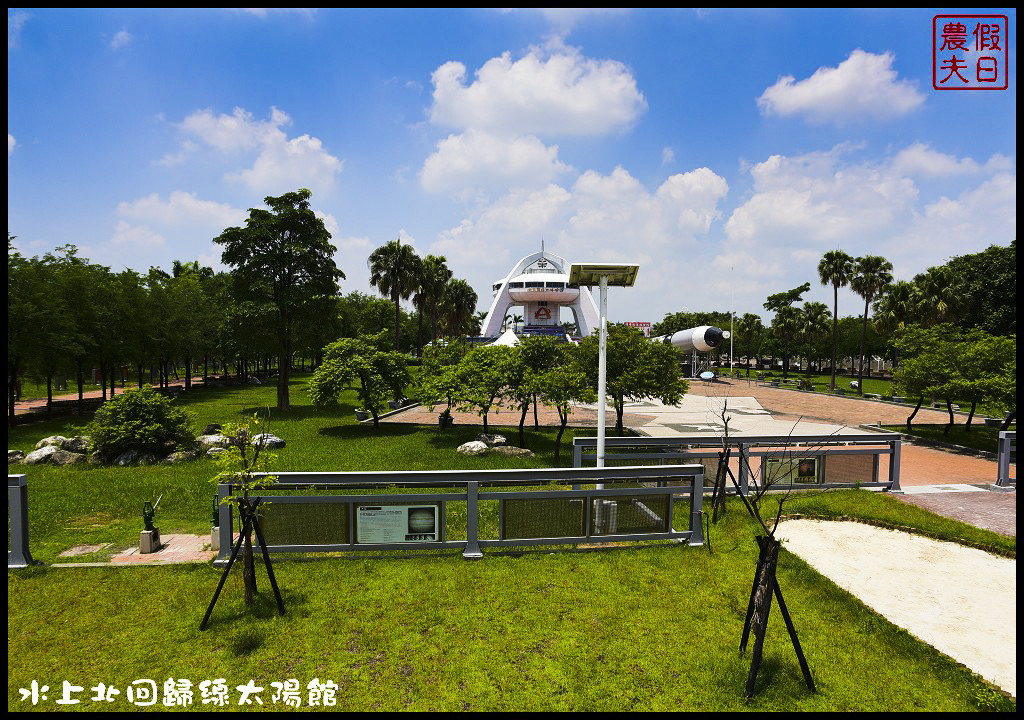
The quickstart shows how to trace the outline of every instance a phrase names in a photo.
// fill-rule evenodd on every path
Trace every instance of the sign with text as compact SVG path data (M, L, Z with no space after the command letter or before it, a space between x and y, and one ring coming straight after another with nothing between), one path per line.
M932 32L933 88L937 90L1004 90L1008 88L1008 19L1006 15L960 14L960 15L934 15Z
M357 525L357 543L369 544L432 542L438 541L438 505L367 505L357 507L356 517Z
M638 329L643 333L645 337L650 337L651 327L651 322L628 321L623 324L629 327L633 327Z

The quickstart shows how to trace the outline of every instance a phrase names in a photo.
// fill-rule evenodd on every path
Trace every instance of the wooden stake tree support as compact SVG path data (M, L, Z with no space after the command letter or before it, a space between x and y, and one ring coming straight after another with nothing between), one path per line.
M242 529L234 546L228 563L221 577L217 588L200 626L200 630L206 630L210 617L232 567L243 545L251 546L251 536L254 532L262 551L262 556L281 616L285 614L285 609L278 585L274 574L267 547L259 522L257 512L261 499L252 502L244 498L238 498L240 516L242 520ZM255 580L253 576L251 589L255 590Z
M731 454L728 431L727 403L721 414L725 430L723 451L719 455L719 465L712 497L713 517L715 523L724 512L725 484L726 476L731 481L749 514L759 525L764 535L756 536L759 552L740 644L740 655L745 653L750 634L754 634L754 645L745 690L745 698L749 700L754 694L756 680L762 660L764 641L772 606L772 597L776 599L799 663L806 686L813 693L817 691L794 626L777 580L776 573L781 542L774 537L781 515L784 499L779 501L779 511L770 530L759 513L759 501L772 484L772 479L766 478L755 495L752 503L744 494L729 465ZM747 477L753 477L746 454L739 452L739 463L746 463Z

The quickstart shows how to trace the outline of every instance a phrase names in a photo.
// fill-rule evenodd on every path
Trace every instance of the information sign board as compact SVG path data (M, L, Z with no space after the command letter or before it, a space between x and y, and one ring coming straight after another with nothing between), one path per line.
M357 507L356 514L357 543L366 544L436 542L439 538L438 519L438 505L366 505Z

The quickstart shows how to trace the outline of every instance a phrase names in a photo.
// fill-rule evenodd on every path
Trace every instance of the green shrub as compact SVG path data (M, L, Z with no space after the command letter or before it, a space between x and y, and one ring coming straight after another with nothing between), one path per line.
M90 436L93 450L105 457L112 458L129 449L133 449L161 456L176 448L181 448L194 442L193 416L184 410L174 406L171 400L146 387L146 388L128 390L105 403L96 411L93 421L87 426L86 433Z

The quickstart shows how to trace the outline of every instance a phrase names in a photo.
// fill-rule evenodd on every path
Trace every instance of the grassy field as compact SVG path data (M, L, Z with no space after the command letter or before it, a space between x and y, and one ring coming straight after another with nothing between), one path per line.
M994 453L998 451L999 428L986 426L980 423L972 423L971 430L967 431L964 425L958 424L950 428L948 434L944 432L948 425L942 424L918 424L914 423L909 434L905 424L889 426L883 426L884 429L911 435L922 438L976 449ZM1015 423L1008 428L1015 431Z
M287 710L283 702L272 703L272 683L298 679L303 708L310 680L337 683L337 710L663 710L932 711L1015 710L1014 703L964 668L880 617L784 550L778 576L819 691L808 694L779 615L772 615L755 700L742 701L749 659L737 652L756 557L755 532L741 505L732 500L724 520L710 529L710 548L665 544L596 551L490 552L479 562L442 552L415 557L322 557L304 561L276 559L274 566L288 613L278 616L265 576L259 570L260 594L255 612L243 607L240 572L232 572L207 632L197 630L221 573L211 566L36 568L8 573L9 709L132 710L124 692L135 680L189 679L195 693L193 709L204 709L198 689L200 681L225 678L234 707L242 684L264 687L262 709ZM157 520L163 532L208 532L215 465L200 461L188 465L115 468L27 466L33 555L49 563L71 544L106 542L125 547L137 541L143 501L164 494ZM288 416L273 415L272 431L288 441L274 466L280 470L421 469L553 465L553 431L531 432L526 443L539 454L528 462L457 456L453 449L479 430L458 426L452 431L410 426L369 427L353 422L354 394L338 409L322 413L309 407L297 379ZM960 541L1015 558L1015 540L945 519L878 493L850 490L804 497L792 502L792 512L829 518L858 517L880 525L910 527L931 537ZM198 424L231 421L273 402L273 387L198 390L182 401L196 413ZM29 450L43 435L73 432L78 420L48 421L15 427L8 447ZM34 681L50 687L49 699L33 707L17 692ZM82 688L79 705L55 707L64 680ZM110 704L90 701L99 682L122 690Z

